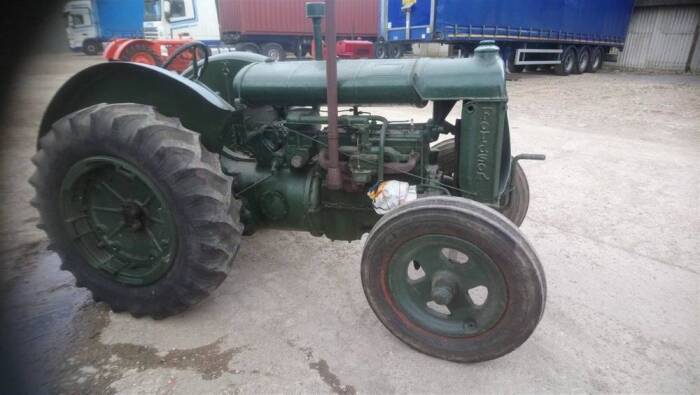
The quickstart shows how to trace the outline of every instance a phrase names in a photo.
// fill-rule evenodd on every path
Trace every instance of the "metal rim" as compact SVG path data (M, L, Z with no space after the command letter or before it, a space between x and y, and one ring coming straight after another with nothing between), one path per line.
M62 183L59 197L61 214L68 235L88 264L113 280L124 284L140 286L151 284L164 276L170 268L176 251L177 237L176 228L170 208L163 194L151 180L134 166L123 160L108 156L94 156L79 161L70 168Z
M389 289L397 305L408 318L430 332L450 337L469 337L478 335L489 330L499 321L506 309L508 298L506 282L501 272L494 262L477 246L465 240L453 236L441 235L424 235L411 240L403 244L393 256L387 273Z

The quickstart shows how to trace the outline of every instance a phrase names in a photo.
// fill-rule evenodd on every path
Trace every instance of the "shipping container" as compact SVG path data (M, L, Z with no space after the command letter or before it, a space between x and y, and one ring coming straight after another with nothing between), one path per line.
M407 44L431 42L452 45L458 52L469 54L479 40L492 39L501 47L512 72L528 66L572 67L568 72L584 72L602 51L604 56L611 48L623 48L629 22L634 5L634 0L408 0L381 0L380 9L382 38L388 43L380 55L398 57Z
M219 20L222 40L228 44L236 44L242 49L265 53L262 47L277 47L301 56L310 51L312 35L312 24L305 14L305 4L310 0L219 0ZM379 0L337 0L336 5L336 26L338 39L360 39L375 41L378 34L378 20Z

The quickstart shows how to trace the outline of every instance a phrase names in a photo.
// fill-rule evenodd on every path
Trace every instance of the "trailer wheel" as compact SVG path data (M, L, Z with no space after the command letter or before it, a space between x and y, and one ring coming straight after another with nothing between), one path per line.
M383 42L375 42L374 45L375 54L375 58L380 59L386 59L388 56L387 44Z
M84 54L92 56L97 54L102 51L102 46L98 41L90 39L83 41L82 51L83 49Z
M524 171L518 162L516 164L511 175L511 187L510 191L507 195L505 204L497 210L513 222L516 226L520 226L523 222L526 216L529 206L529 185ZM456 177L455 169L456 169L455 139L451 139L440 142L431 148L438 151L438 167L444 174Z
M396 59L401 58L403 55L403 49L402 45L398 44L391 45L391 43L388 47L388 54L389 58Z
M137 104L100 104L75 112L59 120L39 142L39 148L33 159L37 169L30 180L37 194L31 203L39 210L41 226L50 238L51 246L62 259L62 269L72 272L76 279L76 286L90 289L95 300L104 301L116 312L127 311L133 315L161 318L178 313L202 300L225 279L238 249L242 228L238 220L240 207L231 194L231 179L223 175L217 157L201 146L198 134L185 128L175 119L163 117L151 107Z
M286 59L286 52L282 45L272 42L274 43L267 43L262 46L262 55L266 56L276 61L282 61Z
M509 73L521 73L525 70L525 66L521 65L515 65L514 63L514 59L507 59L506 62L506 68Z
M119 58L120 60L125 61L146 64L160 67L162 65L162 61L159 55L146 43L135 43L127 46L122 52Z
M595 47L591 52L590 59L587 70L587 72L591 73L595 73L602 68L603 60L603 52L601 47Z
M577 65L577 58L575 48L570 46L565 48L560 57L561 63L554 66L554 70L557 75L565 76L569 75L573 73Z
M259 54L261 53L261 49L260 48L257 44L249 42L244 42L246 43L241 43L236 45L235 47L237 51L250 52Z
M576 74L582 74L587 71L590 63L590 52L589 48L584 46L577 49L577 66L574 72Z
M365 244L361 266L363 290L373 311L388 330L402 341L421 352L439 358L461 362L478 362L496 358L515 350L533 333L544 312L546 297L546 283L544 273L535 251L520 231L500 214L482 204L457 197L431 197L410 202L385 215L373 228Z

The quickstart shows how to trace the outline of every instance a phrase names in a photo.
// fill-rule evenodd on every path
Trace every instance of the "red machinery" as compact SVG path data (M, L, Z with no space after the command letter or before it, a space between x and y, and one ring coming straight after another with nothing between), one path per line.
M374 51L372 42L364 40L339 40L336 44L336 52L337 58L344 59L354 59L373 58ZM326 46L324 44L323 59L327 58L328 51ZM312 42L312 48L311 53L314 58L315 56L315 46Z
M126 61L161 66L179 47L192 41L191 39L161 39L157 40L135 39L115 39L108 44L103 53L104 58L109 61ZM345 59L352 59L373 58L373 42L362 40L339 40L336 45L336 53L338 58ZM190 52L185 52L172 62L168 69L181 72L188 68L192 60ZM324 58L327 58L327 49L324 45ZM312 44L312 55L315 55L315 46Z
M135 39L115 39L108 44L103 53L104 58L110 61L126 61L161 66L179 47L192 41L191 39L161 39L157 40ZM177 72L181 72L190 66L192 58L190 52L185 52L172 62L168 68Z

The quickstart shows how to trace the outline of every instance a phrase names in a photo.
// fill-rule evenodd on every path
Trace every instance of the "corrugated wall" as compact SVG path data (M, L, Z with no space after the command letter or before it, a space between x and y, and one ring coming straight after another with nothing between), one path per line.
M629 30L624 49L618 60L618 65L625 68L679 71L684 71L686 67L693 43L694 36L700 19L700 7L694 6L687 7L647 7L635 9L629 26ZM694 71L698 71L700 60L696 53Z

